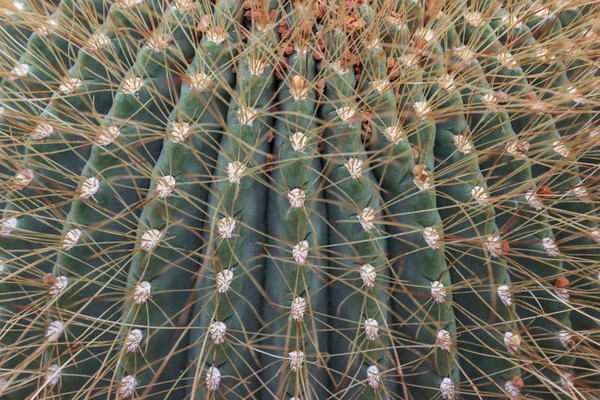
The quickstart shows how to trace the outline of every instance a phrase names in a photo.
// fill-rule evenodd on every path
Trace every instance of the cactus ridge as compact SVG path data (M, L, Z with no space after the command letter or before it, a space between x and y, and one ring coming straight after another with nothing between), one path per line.
M595 2L419 0L404 1L252 0L16 0L0 7L0 399L237 399L594 399L600 397L600 149L598 91L600 87L600 8Z

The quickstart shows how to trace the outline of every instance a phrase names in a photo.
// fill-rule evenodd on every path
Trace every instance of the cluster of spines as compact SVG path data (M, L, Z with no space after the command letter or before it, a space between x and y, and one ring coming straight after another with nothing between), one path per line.
M575 75L572 69L560 75L560 83L526 79L544 65L527 65L523 54L540 38L539 30L521 33L526 39L522 49L514 45L514 31L503 32L502 16L483 24L490 11L468 11L454 4L451 17L426 11L412 2L407 19L380 36L387 40L378 43L379 23L367 4L337 27L321 32L327 48L322 53L320 82L326 82L321 117L325 128L324 191L328 203L330 231L349 225L326 250L332 282L332 326L341 341L333 340L330 360L324 358L325 346L311 354L306 341L255 326L260 300L260 253L255 243L246 246L249 231L260 236L266 231L261 223L243 218L243 208L256 202L256 196L269 201L280 195L292 208L302 200L315 202L310 211L324 217L316 205L324 204L320 193L282 190L287 160L275 153L264 172L267 145L266 127L272 117L298 124L298 109L286 114L285 103L313 89L313 82L295 79L293 61L286 74L279 75L298 87L296 94L281 90L281 102L276 108L273 76L279 50L273 37L273 25L268 30L252 23L237 64L238 87L232 91L220 84L219 104L225 104L231 94L230 115L211 110L211 116L221 115L223 124L195 114L198 104L190 102L190 112L185 111L184 91L171 114L161 156L158 145L141 167L129 165L127 173L120 174L133 182L135 173L156 178L145 201L145 188L136 200L115 200L124 211L108 210L108 215L122 220L113 261L101 260L97 267L109 265L122 275L101 290L89 289L81 298L84 301L106 289L123 292L124 266L130 269L122 329L106 325L99 330L118 331L124 353L117 373L122 397L148 391L152 382L146 376L154 368L169 369L164 361L178 358L152 349L153 343L172 337L181 344L185 340L163 328L175 322L150 317L166 309L160 292L178 292L177 304L185 304L185 291L191 287L171 281L179 274L167 272L159 267L167 256L179 258L176 268L184 277L193 266L192 255L183 255L179 248L197 249L207 243L202 256L200 292L193 314L193 392L227 394L230 390L253 394L258 389L247 382L271 382L272 392L297 397L302 394L299 388L317 382L309 367L318 370L326 362L336 395L349 395L357 391L375 397L406 379L410 392L453 398L458 381L468 397L474 390L486 395L494 391L517 397L523 384L514 367L525 356L535 358L532 349L521 355L521 335L526 346L539 346L540 366L559 376L550 383L536 370L531 382L526 381L531 391L572 390L564 383L570 373L562 372L572 361L561 352L572 352L573 338L569 329L567 280L563 276L561 261L579 278L582 270L592 270L597 255L592 234L597 229L593 205L581 205L594 198L581 179L581 164L571 157L581 151L565 138L581 129L592 129L585 112L576 118L556 118L548 113L538 116L551 98L544 98L543 92L554 95ZM266 249L284 249L285 261L272 251L266 259L275 268L270 273L286 271L285 263L302 266L285 278L285 284L298 284L301 270L308 271L322 244L301 239L302 228L283 240L274 230ZM196 199L194 190L205 192L209 185L199 177L212 176L210 162L201 171L186 170L188 144L211 161L218 150L219 131L225 128L204 228L203 211L184 212L180 221L166 218L181 207L164 204L182 195L182 206ZM251 347L250 340L265 346L260 354L264 371L231 369L237 356L223 346L228 335L241 347ZM106 238L91 238L84 225L87 220L65 228L63 253L86 246L86 255L99 256L93 242L106 243ZM103 182L91 175L77 191L76 204L97 201L94 197ZM110 118L94 149L125 139ZM52 296L60 295L70 283L66 276L55 270L55 277L45 277ZM212 85L207 74L188 74L188 90L201 92ZM415 74L398 80L425 82L400 88L389 82L382 59L394 73ZM276 124L274 144L308 144L292 131L288 139ZM532 104L530 112L515 108L505 114L502 100L494 96L515 96L516 104ZM177 223L196 229L193 243L178 244ZM291 370L291 379L275 384L266 364ZM65 326L59 321L49 321L48 341L63 337ZM235 285L243 285L259 301L245 300L251 311L245 311ZM522 309L541 303L547 316L526 322L532 316ZM135 77L120 90L132 96L144 81ZM389 340L399 344L400 365L392 367ZM304 304L294 296L289 315L297 322ZM560 216L590 215L589 221L565 224ZM587 324L590 334L598 325L590 324L583 311L574 312L573 320ZM180 173L196 175L188 184L180 180L173 159L182 162ZM395 47L411 29L414 39L400 53ZM411 344L433 349L437 354L415 356ZM155 293L151 282L164 274L168 284ZM581 11L559 19L567 27L576 23ZM115 180L110 184L132 194L134 185ZM271 13L249 8L250 15L269 21ZM456 344L452 306L457 310L458 330L463 332ZM150 47L169 44L166 36L154 36ZM366 155L360 135L362 127L370 135ZM131 251L133 240L125 229L138 229L137 246ZM414 266L432 261L431 271L416 271ZM344 43L350 31L358 56ZM515 133L530 132L531 140L516 141ZM203 30L206 38L218 38L223 31ZM168 99L161 114L167 115L177 99ZM163 120L149 129L162 137ZM367 205L354 204L362 195L372 195ZM147 149L126 155L137 162ZM110 309L103 317L118 318L122 312ZM52 154L52 148L32 151L32 160L37 154ZM46 367L56 384L56 363ZM174 383L179 371L159 379ZM57 88L67 90L77 82L71 79ZM171 318L188 312L174 306ZM352 235L377 232L363 241ZM390 18L406 14L405 3ZM240 358L246 367L253 357L248 353ZM383 57L382 48L395 56L390 62ZM542 287L518 287L539 280ZM346 17L342 5L332 13ZM526 186L530 175L539 187ZM405 303L420 305L416 314ZM243 187L248 180L261 189ZM20 237L37 229L21 229ZM153 335L144 325L158 327ZM64 269L64 254L56 265ZM436 196L443 223L435 209ZM444 253L453 273L448 275ZM268 180L262 173L275 169ZM518 315L526 327L514 323ZM265 340L249 337L258 332ZM408 377L394 376L401 369ZM486 268L492 266L493 283ZM384 228L392 233L386 242ZM353 348L358 357L345 354ZM141 218L131 218L143 208ZM16 184L27 178L22 172ZM572 106L560 102L561 110ZM371 255L371 262L359 258ZM464 372L458 377L458 363Z

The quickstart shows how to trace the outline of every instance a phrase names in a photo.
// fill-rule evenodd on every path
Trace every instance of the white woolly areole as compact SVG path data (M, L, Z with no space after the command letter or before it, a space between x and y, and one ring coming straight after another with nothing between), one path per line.
M235 236L233 233L235 229L236 225L235 219L228 217L222 217L217 223L217 228L220 239L229 239Z
M391 143L395 145L397 145L401 142L405 141L404 134L403 130L402 130L400 125L396 125L394 126L386 127L383 133L385 138Z
M172 125L169 131L168 135L171 141L175 143L184 143L189 136L191 132L190 125L184 122L179 122Z
M239 161L234 161L233 163L229 163L227 169L228 178L231 183L239 184L241 179L244 174L246 170L246 165Z
M348 159L348 161L344 163L344 167L348 170L348 172L353 179L358 180L362 175L362 168L363 164L362 160L358 157L354 157L356 158L352 158Z
M174 7L181 13L183 13L192 10L194 7L194 2L190 0L175 0L173 3Z
M504 343L508 352L511 354L516 354L521 343L521 337L511 332L506 332L504 335Z
M431 294L435 302L440 303L441 303L445 302L447 295L446 290L444 286L441 282L437 281L431 283Z
M503 255L502 243L501 239L499 235L489 235L483 245L493 258L496 258L502 255Z
M288 358L290 363L290 367L291 371L296 373L297 372L301 369L304 362L304 352L299 350L295 350L288 353Z
M62 82L59 86L58 90L62 93L66 95L68 95L74 92L80 88L83 84L83 82L81 79L70 77L65 77Z
M213 30L209 30L205 32L206 39L218 45L225 41L227 37L225 33L219 32Z
M307 80L302 77L296 74L292 79L290 86L289 84L289 89L294 101L301 101L306 99L308 94L310 90L310 85Z
M230 288L231 283L233 278L233 271L230 269L225 269L217 274L216 279L217 291L221 294L226 293Z
M249 72L253 75L257 76L261 76L264 72L268 64L267 60L265 58L262 58L258 59L252 59L248 60L248 66Z
M25 77L28 75L30 67L28 64L17 64L9 73L9 77L7 78L11 81L17 80L17 79Z
M417 69L419 66L419 57L417 54L413 53L409 53L403 55L398 58L398 63L403 65L406 69Z
M64 276L59 276L55 278L54 283L50 286L49 291L49 295L53 298L57 297L58 296L65 291L68 285L68 278Z
M576 186L573 190L573 192L578 199L583 202L588 202L591 200L587 188L583 186Z
M545 250L550 257L555 257L559 255L559 250L557 245L554 239L552 238L543 238L542 240L542 244Z
M508 307L512 304L512 294L510 293L510 289L508 285L499 285L497 289L497 293L503 304Z
M57 342L62 335L64 330L64 326L63 326L62 322L58 321L53 321L47 329L46 332L45 336L48 341L52 343L53 343Z
M453 75L448 74L443 74L438 78L438 82L441 87L445 90L449 92L453 92L457 89L456 88Z
M224 344L226 331L227 327L226 324L220 321L214 321L209 327L209 332L212 342L216 345Z
M372 365L367 368L366 374L367 376L367 384L373 389L377 389L379 386L381 382L381 378L379 374L379 371L376 365Z
M291 207L298 208L303 207L305 202L306 196L306 194L302 189L298 188L293 188L287 195L288 199L290 203Z
M375 214L376 214L374 209L370 207L367 207L363 209L358 217L360 223L364 230L367 231L371 230L375 227L374 222L375 218Z
M440 385L440 393L442 397L442 399L447 400L451 400L455 398L455 385L450 378L446 377L442 381Z
M376 272L374 267L370 264L365 264L360 267L360 272L361 278L365 287L372 288L374 285L376 277Z
M554 291L558 298L562 301L566 303L568 303L570 299L570 295L567 288L554 287Z
M15 175L12 182L15 190L21 190L31 183L34 177L34 171L27 168L23 168L18 172Z
M493 94L489 93L488 93L482 96L482 102L489 110L497 112L499 111L498 104L498 99Z
M377 339L378 335L379 325L377 321L373 318L369 318L364 321L364 327L365 333L367 340L371 341L375 341Z
M485 204L489 203L489 196L486 191L482 186L474 186L471 190L471 196L475 201L481 205L485 205Z
M194 90L199 92L203 92L211 85L212 81L212 77L205 73L197 73L189 76L190 82L190 87Z
M423 231L423 237L429 247L437 251L440 247L440 240L441 242L440 234L435 227L426 227Z
M206 386L209 391L216 391L219 387L221 379L221 374L218 368L212 366L207 370L206 377Z
M104 128L100 130L96 137L96 143L103 146L107 146L114 142L118 137L121 133L119 128L115 126L110 126Z
M308 142L308 138L304 133L300 132L296 132L289 138L289 142L292 147L293 150L297 152L304 152L307 146Z
M126 94L133 95L139 92L142 88L144 86L143 79L138 77L131 77L126 79L125 78L122 89L122 93Z
M139 305L144 303L151 298L151 283L147 281L141 281L135 286L134 291L133 298L135 303Z
M342 107L336 110L337 115L338 115L343 123L347 125L351 124L356 116L356 109L353 107L349 106L347 107Z
M570 152L566 145L561 142L562 141L558 140L552 143L553 150L563 158L567 158L570 156Z
M469 48L464 45L460 45L460 46L454 48L454 53L465 62L467 63L471 63L475 60L476 56L475 52L473 51Z
M129 8L133 8L135 7L143 1L144 0L117 0L117 4L121 5L122 7Z
M105 47L110 43L110 39L105 33L101 32L100 33L96 33L91 36L85 44L84 48L89 51L96 51L100 50Z
M53 364L48 367L45 377L45 384L51 388L55 386L59 381L61 377L61 375L60 368L58 364Z
M514 70L518 67L518 63L510 52L504 52L497 55L498 62L505 67L510 70Z
M80 229L75 228L70 230L69 230L65 235L62 241L61 245L64 250L67 251L71 250L78 242L81 238L82 232Z
M438 331L436 339L436 344L435 344L437 348L446 352L450 352L452 344L452 339L450 333L446 330L442 329Z
M555 61L556 60L556 56L554 55L550 56L548 55L549 51L548 49L543 47L536 48L535 55L538 61L546 63L551 63Z
M432 188L431 178L429 174L424 170L418 174L418 175L413 178L413 182L417 187L419 190L423 192L428 190Z
M41 37L43 37L47 36L56 30L56 29L59 25L58 21L57 21L53 19L50 19L46 21L36 30L37 35Z
M82 199L89 199L98 192L99 188L99 181L96 177L91 177L86 179L78 190L79 197Z
M561 330L559 333L559 340L561 344L564 349L568 350L574 346L573 335L566 330Z
M372 81L371 86L382 95L384 91L386 91L390 84L390 80L384 79L386 80L376 80Z
M419 102L415 102L412 106L418 117L422 120L423 120L427 119L431 111L431 108L426 101L420 101Z
M420 27L415 31L414 36L416 38L425 40L426 42L430 42L434 37L434 32L430 29L422 27Z
M240 124L248 126L252 126L254 120L256 119L258 112L255 108L243 106L240 106L240 107L236 114L239 120Z
M9 236L17 225L17 218L13 217L1 221L0 224L0 236L5 238Z
M301 297L296 297L292 302L291 307L291 311L292 319L295 321L303 321L305 312L307 308L307 304L305 299Z
M161 177L156 186L156 192L158 196L162 199L170 197L176 185L176 181L174 177L170 175L165 176Z
M302 264L302 265L306 263L309 251L309 245L308 241L304 240L302 241L301 241L292 248L292 254L294 259L297 263Z
M561 384L566 390L570 391L574 388L574 384L572 378L573 378L573 374L567 372L561 375Z
M124 346L126 353L136 352L140 349L140 344L143 338L143 332L139 329L133 329L127 336L125 342L125 346Z
M121 398L128 398L132 397L135 390L138 384L135 378L135 376L131 375L127 375L129 376L124 377L121 382L119 388L119 394Z
M543 208L543 204L532 189L525 194L526 201L530 204L531 207L538 211L542 209Z
M520 142L512 140L510 140L506 143L505 147L505 151L509 154L516 157L522 157L526 156L526 155L529 150L529 143L525 142Z
M174 39L172 35L168 34L160 33L154 33L149 39L147 45L149 48L155 52L159 52L163 51L167 49L170 43L172 43Z
M476 27L478 27L485 23L481 13L477 12L467 12L464 17L466 22L470 25Z
M513 399L517 398L521 395L520 388L512 381L506 381L504 387L505 391L510 398Z
M473 145L469 137L465 135L454 135L453 138L454 144L458 151L464 154L468 154L472 152L473 150Z
M600 244L600 229L595 229L590 232L590 234L591 236L594 241Z
M150 229L142 234L140 245L142 249L146 251L150 251L156 247L161 239L163 235L159 230L155 229Z
M37 126L32 130L31 135L33 139L37 140L41 140L46 138L51 135L54 131L54 129L52 125L45 123L44 123Z

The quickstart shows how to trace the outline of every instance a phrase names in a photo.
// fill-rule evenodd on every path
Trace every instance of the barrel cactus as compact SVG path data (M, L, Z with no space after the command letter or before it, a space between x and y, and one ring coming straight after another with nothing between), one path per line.
M16 0L0 6L0 380L1 399L495 399L600 399L600 7L597 2L572 1L306 0Z

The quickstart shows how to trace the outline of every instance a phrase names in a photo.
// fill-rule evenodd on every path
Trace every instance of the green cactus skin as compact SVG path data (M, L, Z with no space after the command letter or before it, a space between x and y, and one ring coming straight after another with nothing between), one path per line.
M377 215L381 205L381 199L372 192L376 182L372 171L362 167L367 161L360 134L360 122L354 114L358 112L353 93L356 82L351 66L344 65L344 52L348 46L344 35L334 31L326 38L327 49L332 52L329 56L335 69L333 76L326 84L325 92L328 102L322 106L321 114L327 128L324 133L326 162L323 168L330 183L326 189L328 219L335 222L329 231L330 257L329 267L332 277L331 289L336 295L331 297L331 324L335 329L330 340L331 361L335 392L339 396L359 396L363 398L380 398L395 392L395 382L387 378L394 356L384 349L391 336L388 267L383 227ZM377 330L369 340L369 330L374 324L373 320L377 321ZM363 281L349 277L364 277ZM370 276L375 272L375 280Z
M186 354L183 347L187 342L187 335L179 335L175 329L165 329L165 327L176 327L179 319L191 311L188 302L193 282L193 274L199 266L193 255L181 249L199 249L202 245L201 222L205 220L205 207L210 182L205 178L213 173L216 150L215 144L219 142L222 121L227 115L228 86L232 86L234 81L231 67L232 45L237 39L233 34L220 44L204 37L186 75L178 105L169 117L171 127L181 124L188 129L189 138L168 138L164 140L161 153L154 168L154 175L157 179L151 183L147 201L140 218L138 242L143 243L145 237L156 235L154 229L161 233L156 247L147 251L139 246L129 268L128 291L133 292L141 282L151 283L152 300L142 305L131 302L123 311L123 320L129 328L125 333L123 372L118 377L133 376L138 385L137 392L154 394L153 398L163 398L167 392L171 396L180 397L184 395L182 387L169 391L185 366ZM233 1L222 1L213 15L215 19L236 18L242 8ZM177 343L178 339L180 344L171 356L172 348L164 343ZM155 371L160 368L164 370L159 379L155 381ZM212 90L216 80L227 84ZM135 343L128 347L128 341Z
M248 50L243 51L237 65L235 95L231 99L227 116L227 130L232 136L224 135L218 155L214 182L211 186L208 204L208 219L205 256L207 261L201 268L197 299L193 312L193 328L189 339L194 346L187 356L193 366L190 376L189 392L197 398L214 398L233 396L249 396L256 392L259 379L256 364L257 355L247 347L239 346L252 339L251 334L258 331L261 307L260 287L263 281L264 258L259 255L264 251L261 244L266 226L265 156L269 149L268 134L272 119L269 114L275 89L274 65L263 62L263 58L278 41L276 32L254 26L247 38ZM225 342L219 343L213 337L215 324L225 324ZM264 48L257 48L256 43L266 44Z
M21 0L23 11L0 17L1 84L0 93L0 273L0 398L5 399L227 399L231 398L300 400L317 399L594 399L599 397L600 290L599 95L600 7L593 2L533 1L337 1L221 0L207 3L190 0Z
M455 313L460 334L457 345L461 358L461 391L466 399L506 392L506 384L519 375L518 362L513 357L520 350L509 341L521 339L514 323L515 305L501 302L496 288L503 285L510 286L510 279L504 258L503 241L496 226L494 209L485 203L487 189L476 155L467 151L470 140L466 117L462 111L463 103L459 92L450 88L445 90L443 84L433 84L426 93L433 115L445 115L442 120L436 119L436 128L434 154L437 161L434 169L440 173L436 186L438 190L437 205L442 218L444 235L456 237L456 241L446 242L446 253L449 260L452 284L458 287L466 287L477 292L476 297L454 292ZM427 51L433 54L430 68L425 67L426 73L439 77L442 73L439 60L443 50L436 40L426 40ZM445 34L444 44L449 48L455 43L456 32L452 24L448 25L440 22ZM492 327L481 328L482 321L492 323ZM467 215L467 220L458 220L458 215ZM458 179L449 179L453 174L459 174ZM483 376L488 381L484 384L480 383ZM463 68L468 68L468 63L463 61Z
M296 49L289 59L286 73L283 77L279 92L279 117L275 123L273 146L274 162L278 166L271 175L272 188L268 191L268 203L270 207L267 220L269 240L265 273L265 290L271 302L264 304L263 318L267 321L273 321L265 328L269 339L264 344L274 352L283 352L284 356L292 351L303 351L306 367L297 372L289 372L283 380L277 372L287 369L285 358L280 361L265 353L262 359L265 380L271 392L265 391L263 398L290 396L300 397L306 388L313 388L304 397L324 398L328 384L324 367L328 361L321 355L328 351L328 337L324 332L328 323L323 317L328 309L327 275L323 272L325 267L323 248L327 243L326 207L319 189L319 173L321 166L317 146L317 127L312 118L316 107L316 88L309 86L315 79L316 65L309 43L293 43ZM294 22L299 23L303 21L290 21L290 28L295 29Z
M508 114L501 105L495 104L493 91L486 80L480 65L475 64L467 71L457 68L457 77L464 79L465 88L461 90L464 104L474 104L474 110L483 110L467 116L471 130L475 139L473 145L478 154L495 153L499 155L483 160L480 164L490 190L490 196L507 199L496 206L496 222L501 231L508 233L503 236L510 242L509 267L513 285L524 285L533 278L539 282L512 294L512 301L519 304L518 313L520 319L527 327L527 333L524 337L525 345L533 351L538 347L541 351L536 356L542 359L547 355L556 357L557 369L544 367L543 363L529 376L525 373L524 380L526 386L543 388L535 375L541 371L558 386L560 382L560 373L574 361L566 352L570 350L562 342L571 329L569 305L555 297L553 286L549 283L564 275L562 262L550 224L547 212L540 207L532 206L527 200L536 189L532 179L531 162L527 157L529 143L521 142L512 129ZM474 42L486 49L501 47L489 25L475 26L466 21L462 27L465 42ZM478 87L479 91L471 91L467 87ZM513 267L527 264L527 269ZM540 312L546 314L545 318L540 318ZM515 289L507 288L507 293Z
M118 126L120 133L111 143L93 144L90 156L83 170L78 195L72 203L65 229L65 234L73 229L81 230L80 245L58 254L53 272L55 276L69 279L67 288L56 300L57 312L51 312L50 320L63 322L64 332L57 344L47 350L48 362L60 364L62 370L61 389L66 392L73 391L85 384L80 374L84 371L91 374L98 369L111 347L99 344L94 350L99 358L83 354L76 365L63 355L66 343L64 338L82 338L92 334L101 342L114 340L115 332L110 330L110 322L119 316L119 302L112 299L114 290L123 284L124 270L134 241L128 238L130 226L137 226L134 218L139 211L134 211L122 219L106 220L106 216L119 216L144 199L140 196L147 191L149 179L135 175L128 163L138 162L153 163L159 155L161 143L156 132L164 130L166 117L176 101L173 94L179 92L180 80L179 75L193 51L194 14L183 13L173 7L166 11L161 23L148 43L139 52L136 62L115 98L113 105L104 122L107 126ZM97 250L97 243L119 243L119 245L104 249L103 257L93 257ZM90 326L85 321L90 318L101 318L107 322ZM99 391L102 383L88 384ZM72 319L66 311L78 312ZM109 264L111 269L99 267ZM88 302L94 296L96 301Z

